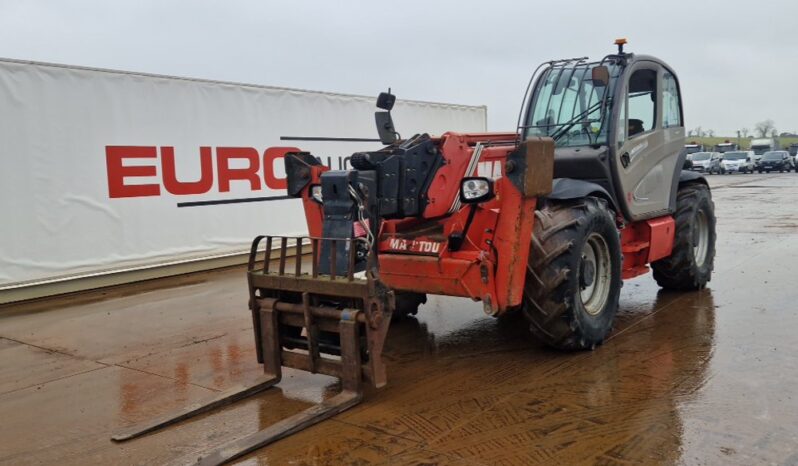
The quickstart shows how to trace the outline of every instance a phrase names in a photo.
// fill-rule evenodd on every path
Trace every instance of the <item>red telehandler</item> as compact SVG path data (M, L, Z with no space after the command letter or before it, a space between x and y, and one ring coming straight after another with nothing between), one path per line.
M652 271L654 278L662 288L688 291L702 289L711 278L715 248L714 206L706 179L683 169L685 132L678 79L670 67L657 58L623 52L624 40L618 40L618 51L596 62L583 58L550 61L539 66L528 83L516 132L465 134L449 132L435 138L423 133L402 140L395 130L390 112L396 98L390 92L379 95L375 117L383 149L351 155L352 170L331 171L309 152L293 152L284 157L289 195L302 199L309 232L308 237L259 236L252 244L247 276L258 361L263 364L264 377L257 385L224 393L207 403L190 407L114 436L117 441L130 439L265 390L280 381L282 366L340 377L342 393L287 419L199 457L199 464L223 464L336 414L360 402L364 381L380 387L387 383L381 355L392 316L414 313L428 294L468 297L480 302L486 314L497 317L510 312L523 312L534 336L554 347L566 350L594 349L611 331L622 281ZM289 255L307 259L288 261Z

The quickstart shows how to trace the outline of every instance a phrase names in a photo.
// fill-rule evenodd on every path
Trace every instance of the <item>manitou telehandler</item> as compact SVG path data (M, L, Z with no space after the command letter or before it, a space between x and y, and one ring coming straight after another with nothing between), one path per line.
M215 399L116 435L114 440L126 440L264 390L280 381L282 366L340 377L343 392L314 407L199 458L202 464L225 463L347 409L360 401L364 380L379 388L387 382L381 354L392 315L414 313L429 293L473 298L491 317L521 311L529 321L532 334L553 347L569 350L593 349L603 341L612 328L622 280L647 273L650 263L655 281L664 288L689 291L703 288L711 278L715 248L714 208L707 182L698 174L682 170L685 132L678 79L670 67L656 58L623 52L624 40L618 40L618 52L593 63L584 58L551 61L539 66L528 83L516 132L465 134L449 132L435 138L423 133L401 140L389 115L395 99L390 92L378 96L376 121L383 149L351 155L352 170L331 171L309 152L293 151L285 156L288 194L302 199L309 232L308 237L259 236L252 243L247 276L258 358L266 373L257 385L224 393Z

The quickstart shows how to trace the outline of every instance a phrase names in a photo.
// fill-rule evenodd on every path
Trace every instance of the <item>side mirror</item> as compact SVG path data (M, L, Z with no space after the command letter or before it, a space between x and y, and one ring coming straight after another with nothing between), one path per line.
M746 162L751 162L751 158L749 157L747 157L746 160Z
M399 139L395 129L390 112L388 111L379 111L375 113L375 120L379 137L382 144L387 145L393 144Z
M376 106L381 109L385 110L390 111L394 106L396 98L395 95L391 94L389 88L389 91L380 93L377 99Z
M592 68L591 75L591 79L594 86L599 87L606 87L609 83L610 76L608 67L604 65L600 65Z

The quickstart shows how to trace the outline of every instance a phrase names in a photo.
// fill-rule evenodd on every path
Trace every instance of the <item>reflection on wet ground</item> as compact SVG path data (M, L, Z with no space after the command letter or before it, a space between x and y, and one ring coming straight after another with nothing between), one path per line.
M796 368L798 313L794 265L798 256L798 211L793 207L798 191L798 175L713 176L719 235L716 273L707 291L685 294L660 292L649 275L625 283L615 328L610 338L595 352L567 354L550 350L529 337L524 320L513 316L497 320L483 316L479 305L463 299L433 296L417 317L393 325L385 351L390 385L367 393L363 403L337 417L250 455L242 464L769 464L798 464L798 375ZM0 308L0 464L146 464L167 462L250 433L334 394L338 388L335 379L288 370L279 388L165 431L123 444L112 444L107 437L115 429L197 401L234 385L250 383L261 373L255 359L242 269L228 269L81 295Z

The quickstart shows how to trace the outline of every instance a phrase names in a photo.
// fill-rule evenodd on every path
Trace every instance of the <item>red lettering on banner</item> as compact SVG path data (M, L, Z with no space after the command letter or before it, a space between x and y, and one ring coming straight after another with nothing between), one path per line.
M258 151L253 148L233 147L219 147L217 150L217 167L219 186L219 192L230 192L230 181L236 180L249 181L251 190L256 191L261 189L260 177L258 175L258 171L260 167L260 159ZM229 167L229 161L233 159L243 159L247 160L249 164L247 168L243 168L237 169Z
M270 147L265 150L263 157L264 179L266 186L272 189L287 189L287 178L276 178L274 171L274 163L279 159L284 158L287 153L296 152L300 152L300 149L293 147Z
M231 192L231 181L247 181L251 191L259 191L263 188L274 190L283 190L287 188L287 179L276 175L275 164L280 162L289 153L302 151L295 147L272 147L265 149L261 157L259 150L251 147L215 147L216 162L214 163L213 147L199 147L200 176L197 181L182 181L178 179L175 149L171 146L106 146L106 160L109 197L116 198L160 196L162 185L167 193L174 195L196 195L208 193L213 190L215 176L218 180L218 193ZM158 159L160 155L160 160L150 165L124 166L124 159ZM152 184L131 184L131 177L155 177ZM160 177L157 169L160 164L161 171ZM237 165L245 168L233 168Z
M200 147L200 180L193 182L182 182L177 179L176 172L176 165L174 153L174 147L160 147L161 162L163 181L163 186L169 193L177 195L187 195L202 194L210 191L213 185L213 164L211 147Z
M109 197L116 198L154 196L160 195L160 186L156 184L149 184L129 185L125 184L125 177L149 177L158 175L156 167L152 165L142 166L123 166L123 158L157 158L156 147L152 146L106 146L106 157Z

